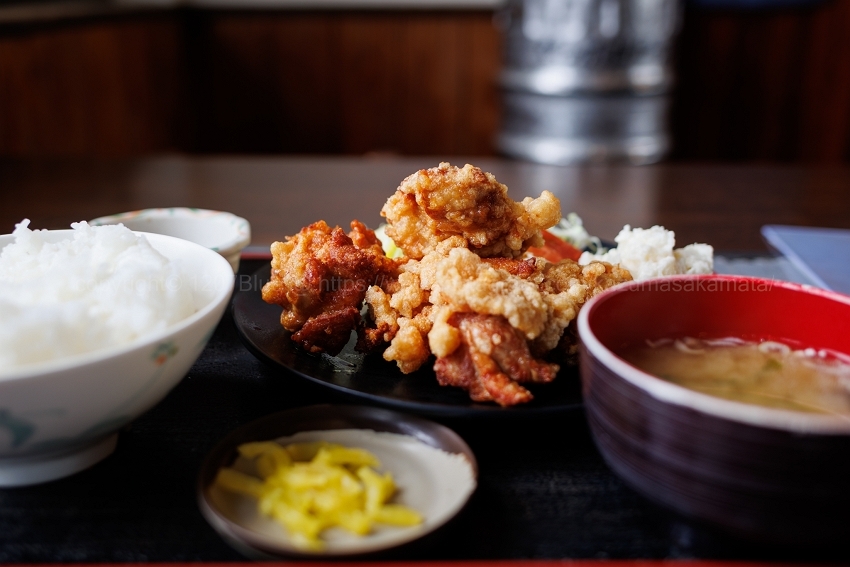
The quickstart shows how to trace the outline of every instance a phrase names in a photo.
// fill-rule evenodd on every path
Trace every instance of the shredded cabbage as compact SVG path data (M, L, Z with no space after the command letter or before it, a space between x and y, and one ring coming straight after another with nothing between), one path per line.
M571 212L566 217L562 217L560 221L554 226L548 229L550 233L574 246L580 250L588 251L595 254L603 253L607 250L602 246L599 238L590 235L584 227L582 219L575 213Z
M387 235L386 230L387 223L383 223L374 230L376 236L381 243L386 256L390 258L398 258L404 256L404 251L395 244L392 238Z

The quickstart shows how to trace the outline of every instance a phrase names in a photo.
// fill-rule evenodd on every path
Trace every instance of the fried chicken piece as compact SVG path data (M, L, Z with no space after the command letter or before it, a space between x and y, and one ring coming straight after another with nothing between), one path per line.
M360 319L360 310L354 307L344 307L319 314L308 319L300 329L292 335L292 340L298 343L306 350L313 352L327 352L333 354L339 353L348 341L352 330L356 328Z
M468 248L482 257L518 257L530 246L543 246L541 231L554 225L561 217L559 200L551 193L545 190L538 199L527 198L520 202L515 202L507 196L507 187L497 181L493 175L469 164L460 168L442 162L438 167L421 170L402 181L395 194L386 203L380 212L388 221L387 233L409 258L419 259L435 249L440 242L452 236L461 236Z
M535 282L515 276L486 262L466 248L453 248L446 255L439 257L430 256L422 262L426 268L433 264L434 271L430 302L437 305L444 304L452 305L453 311L478 313L503 316L515 328L531 340L544 331L549 315L547 303ZM423 281L432 281L423 275Z
M465 313L455 313L449 318L449 323L458 327L462 332L465 342L473 353L477 352L490 357L505 373L518 382L548 383L555 379L559 366L537 360L530 353L525 338L502 317Z
M409 373L415 371L430 358L431 352L428 345L427 337L432 325L431 314L433 307L429 305L411 317L400 317L398 321L399 329L393 338L388 348L384 351L383 358L388 361L395 361L402 373Z
M510 271L528 277L537 270L534 258L524 260L500 258L482 259L465 248L453 248L447 239L421 260L409 260L402 265L394 293L388 293L374 287L367 292L365 300L369 310L371 323L361 335L367 337L362 348L376 348L383 342L389 342L391 346L383 353L386 361L395 361L403 372L416 371L429 357L432 352L438 356L446 355L457 348L459 339L455 328L446 324L445 317L456 311L471 311L505 316L518 328L532 337L542 329L547 315L547 306L535 283L513 276ZM437 310L423 309L423 306L436 306ZM446 310L440 310L441 306L451 306Z
M502 316L531 342L532 352L539 357L557 347L569 323L575 319L582 305L592 297L618 283L632 280L629 272L621 267L598 262L583 267L571 260L564 260L556 264L537 258L522 260L500 258L494 259L481 259L467 249L457 248L442 257L432 252L419 263L422 282L432 282L431 302L437 305L448 305L452 311L469 312ZM450 331L445 330L445 323L437 318L429 336L430 349L439 357L452 351L456 346L457 340Z
M537 271L537 263L534 257L524 259L502 258L483 258L485 262L494 268L506 271L511 275L524 279L530 278Z
M427 333L427 341L430 351L438 357L446 356L456 348L459 342L457 331L445 321L453 312L470 312L503 316L528 339L534 339L542 334L552 337L544 342L554 349L564 328L575 315L577 307L569 294L542 292L539 286L544 277L543 267L547 262L537 259L481 258L466 248L449 246L450 240L446 240L420 260L410 260L401 266L397 292L390 295L371 289L366 298L376 329L382 329L385 340L396 343L383 356L410 369L414 359L423 364L429 355L413 337L414 329L407 330L405 338L396 340L393 335L401 318L408 317L421 305L429 303L435 307L430 327L420 324L415 328ZM417 357L407 352L405 345L415 345Z
M615 285L632 280L630 272L619 265L613 265L603 262L595 262L582 266L570 260L565 260L556 264L548 263L543 267L543 279L539 287L545 297L554 298L567 295L578 309L593 297ZM574 364L578 348L578 338L572 316L558 333L543 333L532 344L532 351L539 356L549 353L548 357L563 364Z
M461 344L451 353L443 357L437 358L434 364L434 369L438 383L443 386L453 386L466 390L473 401L482 402L492 401L493 397L489 393L480 379L474 363L466 344ZM518 399L516 403L521 403Z
M565 260L558 263L546 263L543 267L543 280L540 287L543 292L555 293L570 290L577 284L585 286L577 300L583 303L605 290L617 284L633 280L630 272L618 264L614 265L604 262L592 262L584 266L570 260Z
M440 384L460 387L466 389L474 401L494 401L502 406L510 406L530 401L534 396L519 383L547 383L555 379L559 366L533 358L523 335L511 326L504 317L471 313L454 313L447 319L449 324L458 328L462 336L462 343L449 355L437 359L434 368Z
M396 361L400 369L405 373L414 371L430 357L425 338L431 326L430 315L431 307L428 301L429 293L421 287L419 274L414 271L405 271L409 263L400 267L400 272L393 286L382 288L374 286L367 291L365 301L368 308L370 324L365 326L360 335L358 350L362 352L371 352L383 344L390 343L389 347L384 353L384 358L388 361Z
M533 395L528 390L505 375L491 359L479 353L472 354L466 345L463 345L448 357L437 359L434 366L438 382L444 386L460 387L468 392L471 399L477 402L488 402L493 401L504 407L526 403L533 399Z
M539 258L482 258L463 247L452 247L451 240L445 240L420 260L409 260L401 266L396 291L392 294L369 290L367 298L376 331L391 346L383 353L387 361L396 361L403 372L419 368L432 353L439 359L450 356L461 343L461 333L447 320L454 312L470 312L503 317L528 340L535 356L543 358L560 344L565 330L577 315L581 305L597 293L615 284L630 279L629 272L619 267L598 263L582 267L570 259L555 264ZM435 306L428 321L421 320L406 329L402 337L394 338L401 321L426 304ZM570 361L557 350L554 361Z
M355 219L347 236L339 226L332 229L322 220L302 229L297 235L287 238L286 242L276 242L270 247L273 254L271 280L263 287L262 294L264 301L282 306L281 323L284 328L294 332L293 339L310 352L326 352L336 355L346 343L351 333L358 325L360 308L368 288L375 284L391 287L398 276L398 262L387 258L374 232Z
M390 342L395 336L399 329L397 312L390 304L391 295L379 286L371 286L366 292L364 299L369 311L368 323L362 322L358 330L358 339L356 350L363 353L370 353L375 351L383 345Z

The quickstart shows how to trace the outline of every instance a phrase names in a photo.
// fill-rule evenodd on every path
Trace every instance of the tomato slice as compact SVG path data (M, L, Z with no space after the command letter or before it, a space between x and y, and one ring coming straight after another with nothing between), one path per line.
M583 252L570 244L562 240L545 229L542 233L544 241L544 246L539 248L535 247L529 248L529 252L534 255L548 260L552 262L558 262L564 259L568 259L577 261Z

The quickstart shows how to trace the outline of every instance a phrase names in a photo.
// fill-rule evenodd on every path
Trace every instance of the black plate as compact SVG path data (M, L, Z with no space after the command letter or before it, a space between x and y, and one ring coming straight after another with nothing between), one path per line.
M394 363L384 361L380 353L364 355L355 351L353 339L337 357L307 353L290 339L291 334L280 326L281 307L263 302L259 288L270 278L270 264L253 273L250 286L237 287L232 311L235 324L241 338L249 350L262 361L290 371L306 379L361 401L429 416L446 417L484 416L489 417L514 417L547 414L583 408L578 370L575 366L562 368L556 380L549 384L529 385L535 399L529 403L509 408L502 408L494 403L479 403L471 401L467 393L459 388L439 386L430 361L415 373L402 374Z

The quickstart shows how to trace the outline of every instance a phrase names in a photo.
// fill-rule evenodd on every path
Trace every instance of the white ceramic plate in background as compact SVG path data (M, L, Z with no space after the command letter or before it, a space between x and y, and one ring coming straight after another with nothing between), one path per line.
M241 251L251 242L250 223L245 219L228 212L182 207L146 209L101 217L88 221L92 225L122 224L133 231L156 233L188 240L217 252L229 261L234 272L238 270Z

